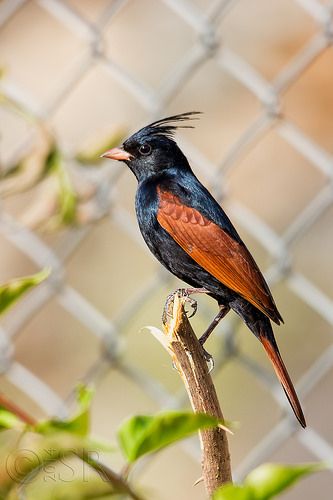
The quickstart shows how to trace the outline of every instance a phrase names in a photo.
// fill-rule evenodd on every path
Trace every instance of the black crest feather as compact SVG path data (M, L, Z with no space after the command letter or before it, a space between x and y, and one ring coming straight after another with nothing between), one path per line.
M187 121L199 119L200 112L196 111L192 111L176 115L171 116L157 120L141 129L138 133L139 134L143 132L148 135L161 135L166 136L172 139L175 133L178 128L194 128L194 126L182 123Z

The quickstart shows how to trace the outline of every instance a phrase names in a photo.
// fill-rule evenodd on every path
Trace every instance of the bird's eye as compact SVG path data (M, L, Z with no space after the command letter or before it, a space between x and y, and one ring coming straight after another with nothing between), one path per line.
M145 155L145 156L150 154L152 148L151 147L149 144L144 144L140 146L139 150L140 154Z

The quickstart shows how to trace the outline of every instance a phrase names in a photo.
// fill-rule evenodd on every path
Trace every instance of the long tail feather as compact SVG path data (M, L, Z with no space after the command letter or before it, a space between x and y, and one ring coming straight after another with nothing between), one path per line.
M302 408L297 395L290 377L281 356L277 346L275 342L270 339L265 335L260 335L259 338L268 356L272 363L277 376L283 388L296 417L304 429L306 427L306 423Z

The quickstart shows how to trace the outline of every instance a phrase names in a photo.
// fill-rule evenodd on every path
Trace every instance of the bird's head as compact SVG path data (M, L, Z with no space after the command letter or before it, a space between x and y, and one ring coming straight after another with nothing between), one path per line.
M199 112L190 112L165 118L154 122L144 127L124 141L122 146L111 149L100 156L125 162L133 172L139 181L155 176L164 171L175 167L179 168L190 169L187 159L174 140L174 133L179 128L194 128L190 125L186 125L183 123L196 118Z

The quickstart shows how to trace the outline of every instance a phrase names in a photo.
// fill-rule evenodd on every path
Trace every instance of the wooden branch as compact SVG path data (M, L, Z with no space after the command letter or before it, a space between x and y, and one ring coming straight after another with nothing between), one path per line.
M223 420L223 416L212 379L209 373L203 350L189 322L184 309L185 298L178 298L177 292L173 301L168 300L167 305L168 311L163 319L164 333L155 331L154 334L167 350L173 359L173 363L182 378L194 411L211 415ZM200 431L202 455L202 466L203 478L207 492L210 496L219 486L232 481L230 456L226 432L219 427Z

